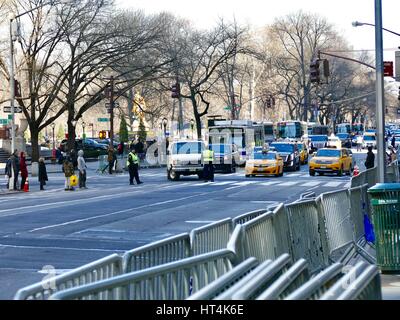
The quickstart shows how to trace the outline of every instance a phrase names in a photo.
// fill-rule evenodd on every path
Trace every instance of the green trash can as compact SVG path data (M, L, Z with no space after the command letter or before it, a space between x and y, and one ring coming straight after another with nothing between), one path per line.
M379 183L367 190L371 197L372 214L375 236L375 240L377 264L383 273L396 273L400 272L400 183Z

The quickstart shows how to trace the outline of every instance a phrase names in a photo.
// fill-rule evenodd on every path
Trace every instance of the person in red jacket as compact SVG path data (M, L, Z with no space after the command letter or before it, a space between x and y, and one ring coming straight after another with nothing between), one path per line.
M27 178L28 178L28 172L26 162L25 152L21 152L20 155L20 163L21 181L21 186L20 190L25 190L23 189Z

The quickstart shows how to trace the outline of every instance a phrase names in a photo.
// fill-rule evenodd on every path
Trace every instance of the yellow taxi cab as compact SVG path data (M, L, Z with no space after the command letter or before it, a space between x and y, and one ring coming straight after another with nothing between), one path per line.
M300 164L306 164L308 161L308 151L306 145L303 143L297 143L298 149L299 150Z
M343 148L323 148L318 150L313 158L309 162L309 174L313 177L317 171L321 176L325 173L335 173L339 176L343 175L344 171L348 175L350 175L353 169L352 158L348 150Z
M283 160L277 152L273 151L263 151L261 152L254 152L249 160L246 161L245 174L246 177L254 176L259 175L268 175L283 176L283 166L284 168Z

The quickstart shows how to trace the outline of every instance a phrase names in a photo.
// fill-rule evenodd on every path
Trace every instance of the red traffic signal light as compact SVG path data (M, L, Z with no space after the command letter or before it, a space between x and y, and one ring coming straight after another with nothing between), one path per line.
M393 77L393 62L391 61L384 61L384 76Z
M320 83L320 73L319 64L319 60L312 60L310 66L310 79L311 83Z
M180 98L180 85L178 81L177 83L171 86L171 90L172 92L171 97L174 98Z

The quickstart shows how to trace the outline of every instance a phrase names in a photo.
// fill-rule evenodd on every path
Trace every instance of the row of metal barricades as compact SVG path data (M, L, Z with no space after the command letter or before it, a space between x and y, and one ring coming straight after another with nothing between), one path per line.
M21 289L17 293L14 299L130 299L166 299L170 300L197 299L381 299L380 278L378 268L374 265L373 246L365 241L364 218L371 215L367 192L368 183L357 187L322 194L315 198L311 193L292 203L250 212L234 218L228 218L194 229L190 232L178 235L131 250L122 255L114 254L65 273ZM358 258L364 261L352 264Z

